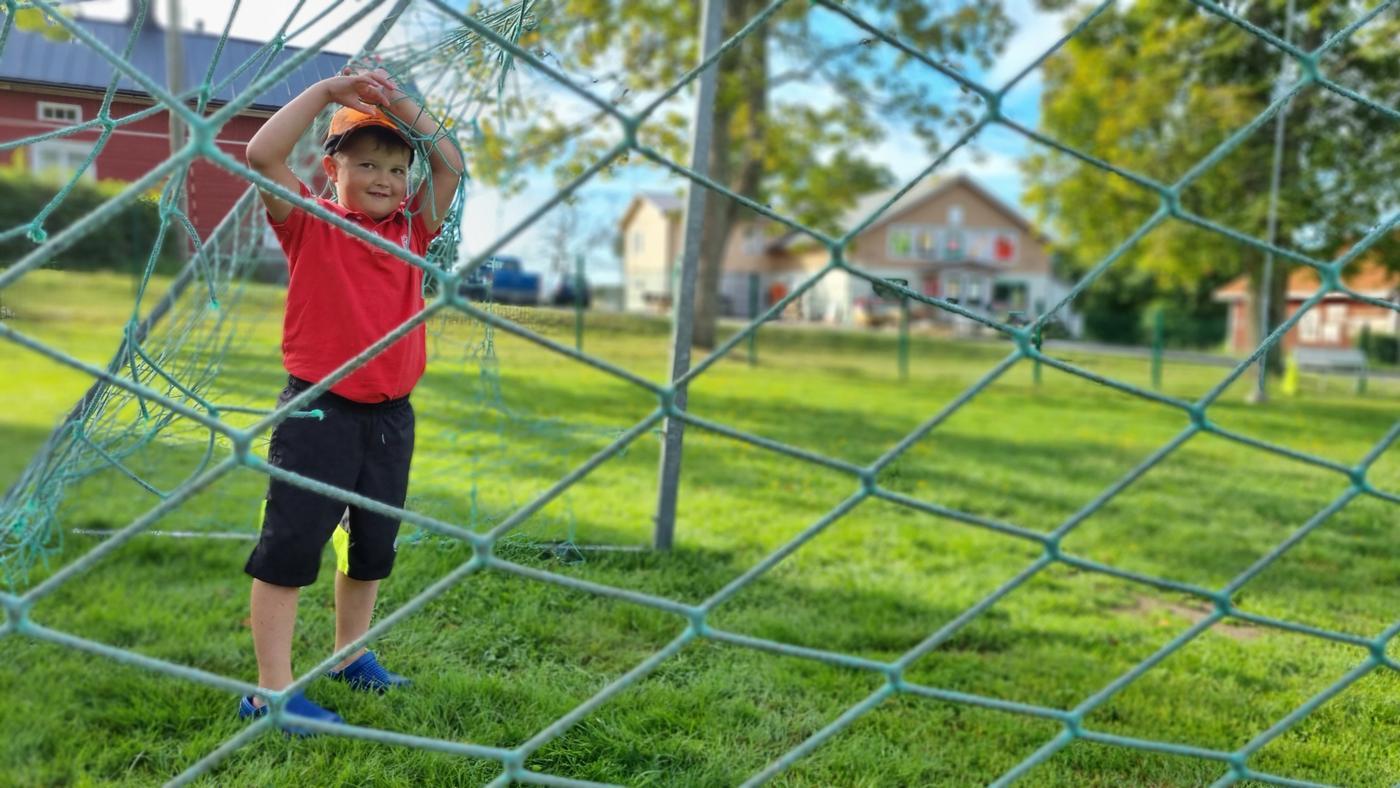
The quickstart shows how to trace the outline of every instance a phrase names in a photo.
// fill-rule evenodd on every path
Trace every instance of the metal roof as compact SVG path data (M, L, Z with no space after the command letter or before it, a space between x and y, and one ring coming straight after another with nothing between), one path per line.
M104 92L116 71L112 63L81 40L53 41L40 34L12 28L0 56L0 80ZM315 82L339 73L351 56L343 53L320 52L308 59L281 82L257 97L252 107L260 109L277 109ZM251 58L258 62L211 95L212 102L225 103L246 89L268 55L260 42L229 38L213 72L212 84L217 86ZM147 22L138 35L130 56L131 64L160 84L166 84L164 29ZM197 86L204 80L219 42L219 35L188 31L183 34L184 90ZM131 29L131 23L79 18L74 21L119 56L125 48ZM124 73L116 85L120 93L147 95L144 89ZM276 54L271 69L301 51L288 46Z
M674 194L656 191L643 191L638 194L643 199L651 202L655 205L664 213L683 211L686 202L680 197Z

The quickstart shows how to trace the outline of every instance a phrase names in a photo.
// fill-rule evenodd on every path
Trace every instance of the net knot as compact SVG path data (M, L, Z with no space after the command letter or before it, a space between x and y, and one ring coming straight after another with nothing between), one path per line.
M1235 775L1242 778L1248 777L1248 769L1246 765L1246 757L1239 753L1232 753L1226 759L1226 761Z
M982 97L986 103L986 108L984 118L985 122L990 123L994 123L1003 119L1002 102L1003 97L1001 93L988 93Z
M20 633L23 629L27 620L27 608L21 599L8 597L2 600L6 615L6 621L3 627L0 627L0 636L11 632Z
M1371 643L1369 647L1372 661L1378 664L1394 666L1389 659L1387 652L1389 642L1395 635L1391 635L1379 638Z
M1160 191L1160 200L1162 209L1168 214L1173 217L1180 218L1184 215L1180 200L1180 192L1175 188L1170 188Z
M472 544L473 554L472 558L468 562L468 568L473 571L477 571L485 567L489 563L493 556L494 542L484 539L482 541Z
M705 610L697 607L692 609L687 613L687 617L690 628L696 636L705 637L709 635L710 631L707 621L707 614Z
M1212 597L1213 604L1217 612L1223 617L1231 616L1235 610L1230 596L1226 594L1219 594Z
M1348 474L1352 484L1356 489L1362 492L1371 492L1372 488L1368 478L1368 474L1369 468L1364 465L1360 465L1351 469Z
M1340 271L1337 265L1329 265L1318 271L1321 286L1325 292L1334 292L1340 290L1342 286Z
M861 486L861 492L866 495L872 495L878 490L878 483L875 471L867 468L860 471L858 478Z
M903 691L907 686L902 673L902 667L898 665L891 665L884 671L888 687L893 691Z
M524 772L524 766L525 754L519 750L514 750L502 757L502 763L508 776L513 779L518 777Z
M659 407L668 418L677 416L679 412L675 403L676 393L673 388L668 387L658 392Z

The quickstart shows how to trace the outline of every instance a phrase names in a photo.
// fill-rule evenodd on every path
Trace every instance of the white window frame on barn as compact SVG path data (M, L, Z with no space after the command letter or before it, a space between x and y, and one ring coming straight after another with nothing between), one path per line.
M1300 335L1301 340L1305 342L1313 342L1317 341L1319 331L1320 317L1319 312L1321 307L1315 306L1305 312L1299 323Z
M1349 309L1346 304L1332 304L1328 303L1318 307L1326 310L1323 316L1322 331L1323 341L1330 344L1336 344L1341 342L1343 338L1343 331L1348 315Z
M42 174L50 169L56 171L66 178L72 176L92 152L92 144L62 140L45 140L31 144L28 150L28 164L31 171L37 174ZM82 179L89 181L97 181L96 160L83 172Z
M82 123L82 105L44 101L38 101L36 111L38 120L49 122L68 124Z

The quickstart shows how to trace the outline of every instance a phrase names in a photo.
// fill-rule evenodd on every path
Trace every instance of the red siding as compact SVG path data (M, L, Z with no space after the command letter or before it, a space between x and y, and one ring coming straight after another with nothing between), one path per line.
M163 111L115 130L94 163L98 179L116 179L129 182L140 178L169 157L168 113ZM208 236L247 187L247 182L201 159L192 166L189 187L190 218L203 238ZM74 97L19 90L0 90L0 140L10 141L42 133L67 125L38 121L38 101L81 105L84 122L96 118L101 105L100 97ZM225 125L215 137L220 149L242 161L247 141L265 120L261 117L238 116ZM113 101L110 115L117 119L146 110L150 105L126 101ZM94 142L101 136L99 128L62 138L73 141Z

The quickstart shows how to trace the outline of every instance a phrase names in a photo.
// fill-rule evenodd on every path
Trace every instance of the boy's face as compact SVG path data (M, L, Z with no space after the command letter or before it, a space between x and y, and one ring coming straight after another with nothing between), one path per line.
M408 148L378 144L376 140L365 136L350 139L335 154L325 156L322 163L327 176L334 182L338 201L345 208L362 213L376 221L383 219L399 207L406 194L410 155Z

